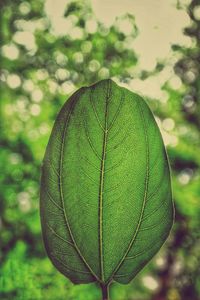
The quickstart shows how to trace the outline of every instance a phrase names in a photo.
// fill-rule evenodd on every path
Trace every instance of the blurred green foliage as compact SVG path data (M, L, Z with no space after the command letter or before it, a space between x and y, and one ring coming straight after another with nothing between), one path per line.
M1 24L1 108L0 193L0 299L49 300L59 299L78 300L100 300L100 292L95 284L75 286L52 266L45 253L41 236L38 204L39 198L40 167L53 122L64 101L78 88L104 78L112 77L119 82L128 84L134 75L134 69L139 59L129 45L139 33L134 17L130 15L123 16L131 23L132 31L127 35L120 31L116 22L109 28L95 20L96 27L87 28L86 23L94 16L88 1L67 1L65 17L72 25L73 30L63 35L54 34L50 20L45 13L43 0L20 1L0 0ZM174 64L174 71L181 80L181 88L173 89L167 81L161 88L167 93L168 100L156 99L146 99L157 117L158 122L167 141L167 147L172 169L174 199L176 208L176 220L170 237L158 254L144 270L127 287L115 283L111 289L111 298L117 300L138 299L145 300L200 300L200 294L200 167L200 105L199 101L200 97L200 20L197 10L200 6L198 0L193 0L187 9L191 20L190 26L183 32L193 40L193 46L189 48L173 45L171 50L180 55L180 59ZM142 80L159 72L166 67L164 63L157 65L153 72L142 71L136 76ZM180 4L177 0L177 10Z

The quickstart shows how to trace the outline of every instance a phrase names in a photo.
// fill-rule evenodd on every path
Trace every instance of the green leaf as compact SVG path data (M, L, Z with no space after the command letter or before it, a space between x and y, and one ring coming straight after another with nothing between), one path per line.
M45 245L48 255L57 269L75 283L86 283L98 280L101 284L107 284L113 281L128 283L156 253L167 238L173 222L173 209L169 168L167 156L160 132L152 114L146 103L142 98L126 89L119 86L110 80L103 80L89 87L81 88L65 103L57 118L47 147L42 169L41 190L41 214L42 228Z

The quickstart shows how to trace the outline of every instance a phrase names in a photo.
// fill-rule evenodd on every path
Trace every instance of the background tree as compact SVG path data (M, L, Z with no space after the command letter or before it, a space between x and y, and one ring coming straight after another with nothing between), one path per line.
M111 26L107 27L96 19L89 3L81 1L69 1L65 8L64 28L66 35L56 34L53 30L51 21L46 13L44 0L19 1L2 0L0 4L1 22L1 108L0 193L0 263L0 295L2 299L44 299L49 300L58 299L80 299L96 300L101 295L95 284L74 286L53 267L46 256L42 242L38 208L39 196L40 167L47 141L55 118L64 101L80 86L87 85L101 79L111 77L122 84L130 85L135 78L141 81L161 73L167 67L168 61L160 61L153 71L137 70L136 66L139 58L130 46L139 33L135 18L130 14L118 18ZM199 173L200 159L199 153L200 145L200 105L199 101L200 91L200 53L199 49L200 23L200 4L193 0L187 8L192 24L184 31L192 40L192 47L183 47L178 44L172 46L175 55L180 57L173 67L179 79L179 87L173 85L167 79L161 87L166 96L166 100L146 98L155 115L164 137L167 147L172 169L174 199L176 208L176 218L171 237L159 253L143 271L127 287L117 284L111 291L111 298L118 300L129 299L184 300L191 299L196 300L200 299L200 276L199 272L200 258L200 237L199 233L200 219L200 196ZM125 20L132 28L127 35L119 25ZM181 1L177 1L177 9L186 9Z

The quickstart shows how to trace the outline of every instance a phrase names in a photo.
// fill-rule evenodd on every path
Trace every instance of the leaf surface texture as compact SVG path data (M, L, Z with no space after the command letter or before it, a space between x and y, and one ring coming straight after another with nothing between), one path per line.
M85 283L95 281L107 283L113 280L122 283L128 283L156 253L167 238L173 222L173 209L169 168L167 156L160 132L152 114L146 103L142 98L126 89L119 86L111 80L103 80L92 86L83 88L74 93L64 105L56 119L46 151L42 168L41 191L41 216L43 236L47 252L54 265L66 276L76 283Z

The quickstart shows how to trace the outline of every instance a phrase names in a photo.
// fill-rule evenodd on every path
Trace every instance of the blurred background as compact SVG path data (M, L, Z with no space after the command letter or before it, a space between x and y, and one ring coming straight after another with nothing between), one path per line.
M1 24L1 74L1 110L0 191L0 300L27 300L97 300L101 298L99 288L94 284L75 286L52 266L45 253L42 240L39 216L39 188L41 163L50 133L57 114L64 102L75 90L84 85L89 85L101 79L110 77L118 83L140 94L145 98L155 115L167 148L172 170L173 197L176 209L176 219L171 235L160 251L129 285L114 284L111 288L111 299L116 300L200 300L200 122L200 0L94 0L88 1L54 0L0 0Z

